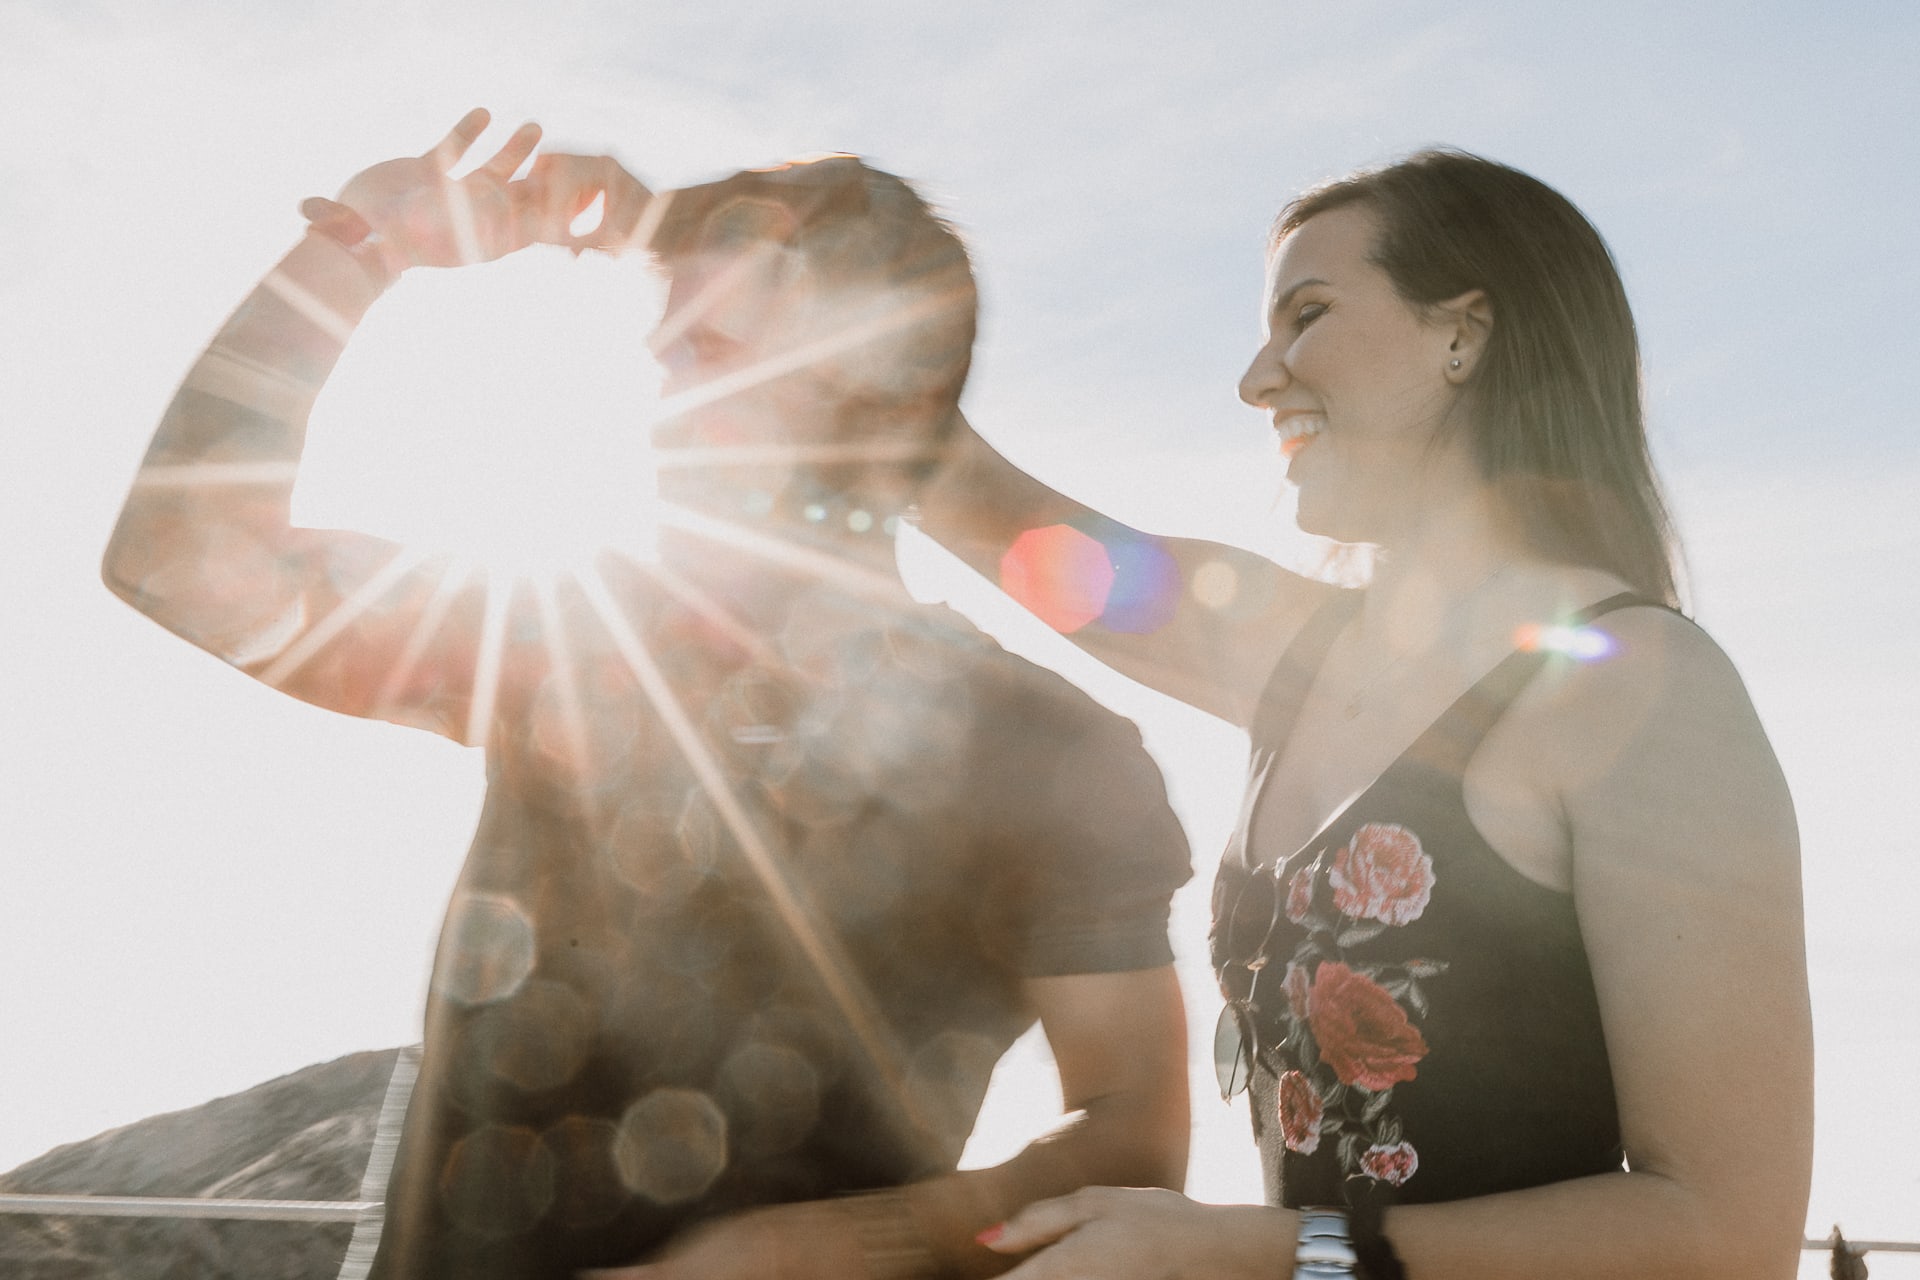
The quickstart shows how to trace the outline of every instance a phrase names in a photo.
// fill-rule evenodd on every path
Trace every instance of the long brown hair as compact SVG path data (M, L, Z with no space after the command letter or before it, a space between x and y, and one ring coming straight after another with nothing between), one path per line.
M1565 197L1527 174L1470 153L1435 148L1325 184L1300 196L1282 211L1271 234L1274 247L1314 215L1360 203L1376 213L1381 229L1372 256L1410 305L1427 308L1477 289L1487 294L1494 318L1487 348L1472 373L1467 424L1477 462L1516 515L1532 548L1551 559L1610 571L1643 595L1678 606L1675 564L1679 551L1646 442L1636 329L1615 262L1598 232Z

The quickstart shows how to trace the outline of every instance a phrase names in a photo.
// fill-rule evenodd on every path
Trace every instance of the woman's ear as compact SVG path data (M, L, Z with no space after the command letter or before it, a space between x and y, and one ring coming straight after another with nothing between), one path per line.
M1484 290L1474 289L1437 304L1436 309L1450 337L1445 374L1449 381L1458 384L1466 381L1485 352L1494 319L1491 304Z

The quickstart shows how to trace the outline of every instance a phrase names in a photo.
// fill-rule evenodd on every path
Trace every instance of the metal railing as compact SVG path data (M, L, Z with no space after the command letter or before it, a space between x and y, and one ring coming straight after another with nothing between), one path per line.
M70 1216L123 1217L164 1217L319 1222L359 1221L365 1214L381 1208L381 1202L234 1199L68 1194L0 1193L0 1213Z
M352 1222L356 1224L335 1280L365 1280L382 1233L387 1182L396 1155L401 1124L419 1071L420 1047L410 1046L400 1050L382 1102L358 1201L327 1201L25 1193L0 1193L0 1214L155 1218L159 1217L311 1222Z
M419 1047L401 1049L383 1101L358 1201L323 1201L25 1193L0 1193L0 1214L117 1217L162 1217L313 1222L352 1222L356 1225L337 1280L364 1280L382 1231L386 1186L397 1148L401 1123L419 1068ZM1847 1239L1847 1247L1856 1253L1920 1253L1920 1242ZM1832 1239L1803 1239L1802 1251L1826 1251L1832 1247Z

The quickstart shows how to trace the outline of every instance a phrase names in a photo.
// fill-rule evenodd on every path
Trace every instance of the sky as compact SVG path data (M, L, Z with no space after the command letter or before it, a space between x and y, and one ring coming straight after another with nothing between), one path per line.
M100 3L9 0L0 19L0 585L0 664L7 690L0 797L0 1168L142 1115L194 1104L338 1054L414 1040L431 943L478 807L478 756L424 734L336 717L276 696L152 627L99 586L97 560L143 446L173 388L226 312L301 232L296 206L379 158L422 151L471 105L543 123L559 146L612 152L659 187L820 150L853 150L918 181L969 238L983 288L983 332L965 408L994 444L1045 480L1134 524L1301 557L1269 433L1232 387L1257 342L1262 243L1273 212L1304 185L1435 142L1464 146L1526 169L1566 192L1602 229L1620 262L1642 331L1653 445L1687 543L1693 610L1739 665L1786 769L1801 820L1819 1056L1818 1150L1810 1230L1920 1240L1920 997L1920 842L1902 818L1920 750L1919 595L1910 563L1919 546L1920 266L1905 244L1920 200L1920 13L1906 5L1415 3L962 4L622 3ZM414 273L377 307L316 414L302 517L399 534L457 511L589 510L618 521L629 494L632 407L651 392L640 338L659 300L640 267L552 253L455 273ZM1090 666L918 544L904 550L921 590L945 596L1142 724L1193 843L1197 875L1174 925L1201 1043L1218 1007L1204 966L1205 888L1234 809L1245 742L1233 731ZM1244 1118L1196 1086L1195 1194L1222 1201L1259 1198ZM1011 1150L1058 1105L1031 1045L1005 1065L972 1158Z

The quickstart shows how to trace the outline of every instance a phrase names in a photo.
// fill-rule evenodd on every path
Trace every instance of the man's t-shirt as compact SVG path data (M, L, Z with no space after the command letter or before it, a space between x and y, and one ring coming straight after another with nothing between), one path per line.
M501 682L484 812L443 931L428 1008L425 1054L392 1182L376 1277L567 1277L578 1267L634 1262L695 1221L732 1210L902 1184L955 1166L998 1057L1034 1020L1021 995L1024 978L1146 969L1168 963L1168 898L1189 874L1186 842L1135 728L1051 673L1006 653L945 609L876 608L823 589L797 596L743 630L658 592L551 598L503 637L504 661L539 674Z

